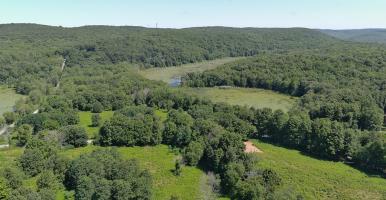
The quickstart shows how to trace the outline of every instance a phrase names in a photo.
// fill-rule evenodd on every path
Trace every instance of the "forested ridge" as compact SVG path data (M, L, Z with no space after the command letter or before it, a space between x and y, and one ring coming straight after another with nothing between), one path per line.
M0 199L54 199L55 190L71 191L74 199L152 199L152 175L134 160L125 160L115 151L115 147L167 145L182 156L181 160L176 160L174 174L179 177L183 165L198 166L208 172L214 172L213 190L233 199L302 199L301 195L283 186L281 178L273 169L256 167L257 156L244 153L243 141L249 138L257 138L293 148L326 159L348 161L361 168L384 176L386 150L384 136L378 131L382 123L382 112L385 108L385 49L381 46L343 42L316 31L305 29L261 29L249 28L241 29L221 27L178 29L152 29L137 27L121 27L91 26L75 28L53 27L29 24L0 25L0 70L0 82L9 85L28 97L17 102L14 112L5 113L0 125L17 123L10 136L10 146L25 147L22 155L16 160L17 166L1 170L0 187ZM147 80L138 75L134 64L146 67L163 67L212 59L227 56L253 56L203 73L194 73L184 77L184 84L197 87L223 85L265 88L301 97L300 104L287 113L280 110L260 109L216 103L171 89L159 82ZM93 124L101 127L93 143L105 148L69 161L59 153L64 149L85 147L90 140L84 128L79 126L79 111L91 111ZM38 188L25 187L21 181L26 177L33 177ZM114 111L113 117L105 122L100 121L99 112ZM161 109L168 113L163 121L155 113ZM59 66L66 58L66 69L62 73ZM61 77L60 87L55 87ZM173 195L169 199L179 199ZM39 113L33 113L38 107Z
M137 27L88 26L75 28L67 28L30 24L6 24L0 26L1 61L0 82L5 83L15 83L15 79L27 79L34 82L37 78L49 78L51 82L56 82L58 71L55 67L63 57L67 60L67 66L83 66L97 64L114 64L122 62L134 63L148 67L163 67L195 62L229 56L246 56L255 55L261 51L281 51L322 48L332 45L339 41L316 31L305 29L264 29L248 28L242 29L222 27L193 28L181 29L156 29Z
M386 76L385 49L378 47L367 47L353 46L353 49L343 52L333 49L326 53L314 52L275 54L261 54L251 58L238 61L201 73L191 73L184 77L184 85L196 87L230 86L264 88L301 97L299 105L289 112L290 119L281 117L281 121L289 123L287 128L281 131L271 130L266 126L254 136L287 146L297 148L318 156L339 159L355 160L360 165L364 164L368 167L381 170L385 170L385 142L383 134L368 131L380 131L384 123L386 92L385 86ZM265 114L264 121L271 121L271 117L275 118L279 116L272 115L270 110ZM373 163L369 160L370 156L383 154ZM302 126L291 120L291 115L302 122ZM354 153L358 147L368 149L358 154ZM359 145L351 142L358 139L360 141ZM380 152L370 152L376 149ZM358 129L363 131L354 133ZM291 131L296 132L295 136ZM329 144L322 144L329 141ZM326 152L327 148L331 152ZM363 139L363 137L372 139Z

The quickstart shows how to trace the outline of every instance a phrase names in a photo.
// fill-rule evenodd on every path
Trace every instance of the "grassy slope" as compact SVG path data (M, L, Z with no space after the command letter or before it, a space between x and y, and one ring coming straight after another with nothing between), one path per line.
M171 67L163 68L152 68L144 70L139 71L139 75L140 74L146 78L152 80L156 80L163 81L167 83L169 83L171 79L176 78L174 77L179 77L190 72L201 72L207 70L216 68L217 66L243 58L244 57L228 57L226 58L218 59L209 61L205 61L197 63L188 64L180 66Z
M270 108L274 110L279 109L286 111L292 107L296 102L297 98L275 92L269 90L249 88L229 88L225 89L215 88L187 88L183 87L178 89L192 93L202 97L206 97L216 102L223 102L228 103L234 105L244 105L251 106L257 108L261 108L266 107Z
M257 147L261 149L264 153L258 155L263 159L259 163L259 167L272 168L280 174L286 187L290 187L300 193L308 199L381 199L386 198L386 179L375 177L370 177L358 170L340 162L324 161L313 158L303 155L298 151L294 150L290 150L272 145L264 143L258 141L254 141Z
M98 132L100 127L93 127L91 126L92 122L91 119L92 113L90 112L79 112L80 124L82 126L85 128L89 137L90 138L94 138ZM105 111L101 113L100 114L102 121L101 125L103 122L109 119L113 116L114 112L112 111Z
M16 94L14 90L6 87L4 86L0 86L0 115L7 111L12 111L12 107L14 106L16 101L23 97L22 95Z
M153 177L153 199L169 199L171 195L175 195L185 200L196 200L200 195L200 190L199 186L200 178L204 173L199 169L192 167L184 167L181 176L174 176L171 170L174 168L174 164L177 157L167 146L163 145L152 147L122 147L117 150L127 159L134 158L138 160L143 167L149 170ZM84 153L88 153L98 148L102 148L103 147L91 146L81 148L73 149L62 152L63 155L71 159L73 159Z

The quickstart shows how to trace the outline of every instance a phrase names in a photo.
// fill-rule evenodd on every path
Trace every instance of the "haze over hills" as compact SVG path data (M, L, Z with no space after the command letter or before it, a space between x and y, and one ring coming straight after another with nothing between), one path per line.
M386 29L361 29L341 30L321 29L320 30L320 31L327 34L337 38L349 41L363 42L378 43L386 43Z

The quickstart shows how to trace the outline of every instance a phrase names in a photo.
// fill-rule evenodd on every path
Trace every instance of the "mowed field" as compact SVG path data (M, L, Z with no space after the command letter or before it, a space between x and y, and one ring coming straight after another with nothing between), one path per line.
M164 81L162 82L170 83L173 78L180 77L188 73L193 72L202 72L208 70L213 69L221 65L240 59L241 59L245 57L226 57L228 58L223 58L209 61L205 61L197 63L187 64L179 66L163 68L152 68L144 70L140 70L139 73L141 75L148 79L153 80Z
M291 150L254 140L254 144L264 152L258 155L262 160L257 164L263 168L273 168L282 178L284 183L284 187L290 188L303 195L307 199L369 199L373 200L386 198L386 179L375 177L371 177L364 173L352 167L341 162L336 162L320 160L304 155L296 150Z
M296 104L297 98L275 92L269 90L250 88L220 88L216 87L212 88L192 88L182 87L176 89L183 91L203 97L209 98L211 100L215 102L221 102L228 103L232 105L245 105L250 107L261 108L267 107L273 110L282 109L283 111L287 111Z
M12 89L5 86L0 86L0 115L7 111L12 111L12 109L15 104L15 102L22 98L23 96L18 94Z

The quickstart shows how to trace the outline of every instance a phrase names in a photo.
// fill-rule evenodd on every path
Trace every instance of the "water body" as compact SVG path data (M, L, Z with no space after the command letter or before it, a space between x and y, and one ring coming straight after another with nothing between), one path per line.
M174 78L170 79L169 84L169 86L173 87L177 87L181 85L182 82L181 77L172 77Z

